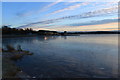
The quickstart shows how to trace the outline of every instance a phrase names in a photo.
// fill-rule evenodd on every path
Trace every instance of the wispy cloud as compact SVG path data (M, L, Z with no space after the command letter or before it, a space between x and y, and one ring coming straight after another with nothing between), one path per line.
M47 6L43 7L44 8L39 11L40 12L41 12L45 11L49 8L65 0L57 0L57 1L52 3Z
M82 18L87 18L94 17L98 16L111 14L119 12L118 11L118 5L117 7L107 8L102 9L94 11L88 12L80 15L70 16L66 18L70 18L73 19L76 18L74 19L79 18L77 19Z
M58 22L60 21L52 20L45 20L47 21L43 21L31 23L24 25L18 27L21 28L26 28L32 26L34 26L38 24L45 25L43 26L50 24L57 22Z
M86 2L85 3L81 3L70 6L66 8L61 9L53 12L47 15L48 16L49 15L58 13L69 10L73 10L80 7L80 6L84 6L90 3Z
M119 12L118 11L118 6L110 8L106 8L98 10L87 12L82 14L70 16L63 17L55 19L51 19L55 21L69 19L78 19L87 18L99 16L103 15L107 15L115 13Z
M35 12L31 11L28 11L30 12L19 12L15 14L19 17L25 17L33 14Z
M68 18L70 21L71 19L84 19L84 18L98 17L98 16L109 15L109 14L117 13L118 12L118 6L117 7L112 7L112 8L104 8L104 9L100 9L101 10L91 11L91 12L84 13L79 15L67 16L66 17L56 18L56 19L50 19L50 20L46 20L46 21L40 21L40 22L30 23L30 24L26 24L27 25L19 26L20 28L25 28L25 27L33 26L34 27L34 25L37 25L38 24L39 25L39 24L42 24L42 25L48 25L48 24L56 23L62 21L62 20L67 20ZM104 21L101 22L98 22L98 23L101 23L102 24ZM88 25L88 23L86 25ZM82 23L81 25L83 25ZM97 22L96 23L97 23ZM90 23L89 23L90 24Z
M83 2L83 0L71 0L67 2L81 2L79 1ZM95 1L97 0L93 0L91 2ZM90 1L86 1L84 2L88 2Z
M51 4L45 7L46 8L53 6L59 3L60 2L65 1L63 0L56 0L58 1L54 2Z
M93 21L88 22L84 23L79 23L69 24L65 26L81 26L94 25L105 24L109 23L118 22L118 19L104 19L106 20Z
M62 27L64 26L54 28L55 30L60 31L107 31L108 30L109 31L114 30L118 30L118 23L117 22L113 22L113 23L102 24L98 25L100 24L96 25L92 25L80 26L73 26L75 27L71 26L66 26Z
M38 13L46 11L47 9L65 0L58 0L44 7L40 10L34 11L35 10L31 11L33 10L26 12L21 12L15 14L20 17L24 17L32 15L35 13Z

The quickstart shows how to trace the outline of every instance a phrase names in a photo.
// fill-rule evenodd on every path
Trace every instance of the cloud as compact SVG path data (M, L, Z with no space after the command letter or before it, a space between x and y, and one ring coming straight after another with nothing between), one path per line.
M43 9L35 11L22 12L16 13L17 16L21 17L25 17L31 15L35 13L39 13L45 11L49 8L65 0L57 0L57 1L50 4L44 7L43 8Z
M24 25L20 26L19 27L19 28L23 28L36 25L41 24L42 25L46 25L54 23L61 22L63 20L65 20L70 19L68 20L75 19L81 19L95 17L99 17L105 15L114 14L112 13L117 13L118 11L118 5L117 7L107 8L102 9L98 10L85 13L77 15L69 16L59 18L47 20L45 21L41 21L37 22ZM99 21L99 23L100 23L100 22Z
M43 9L38 12L41 12L48 10L47 9L65 0L57 0L57 1L52 3L47 6L43 7Z
M65 1L63 0L59 0L51 4L44 8L48 8L57 4L60 2Z
M69 24L65 26L81 26L94 25L104 24L109 23L118 22L118 19L107 19L103 20L97 21L92 21L84 23L79 23Z
M25 28L37 25L37 24L44 25L52 24L53 23L58 22L60 21L52 20L45 20L47 21L43 21L31 23L24 25L17 27L20 28ZM47 27L48 27L48 26L47 25Z
M89 2L89 1L77 0L71 0L69 1L67 2ZM91 0L91 2L95 1L97 0Z
M35 12L31 11L28 11L30 12L19 12L15 14L19 17L25 17L33 14Z
M55 19L52 19L55 21L69 19L78 19L89 18L94 17L98 16L96 17L103 15L101 16L106 15L107 15L115 13L118 13L118 5L117 7L107 8L102 9L94 11L87 12L82 14L70 16L63 17Z
M113 23L102 24L98 25L90 25L86 26L88 25L84 26L73 26L75 27L71 26L66 26L62 27L64 26L54 28L55 30L60 31L102 31L111 30L109 31L114 30L118 30L118 23L117 22L113 22ZM110 28L111 28L111 29L110 30Z
M112 14L113 13L117 13L118 11L118 7L114 7L112 8L106 8L99 10L89 12L78 15L72 16L64 17L64 19L78 19L87 18L99 16L104 15Z
M58 13L69 10L73 10L80 7L81 6L83 6L89 4L87 1L86 3L82 3L73 5L66 8L61 9L53 12L47 15L48 16L49 15Z

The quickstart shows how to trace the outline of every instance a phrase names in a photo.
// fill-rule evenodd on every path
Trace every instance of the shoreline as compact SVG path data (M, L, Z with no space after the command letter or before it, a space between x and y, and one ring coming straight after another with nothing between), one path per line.
M2 78L4 79L15 78L21 79L24 78L32 78L30 76L23 71L20 67L15 64L15 61L22 59L24 56L29 55L33 55L33 53L31 53L28 51L22 50L20 47L19 50L14 49L13 47L9 46L10 47L6 50L2 49L3 59L2 57L3 67L3 72L2 70L3 74Z
M23 37L30 37L43 36L74 36L87 35L102 35L97 33L96 34L90 33L88 34L71 34L59 35L1 35L0 38L10 38ZM110 33L108 34L104 33L102 34L110 35L115 34L119 35L119 33Z

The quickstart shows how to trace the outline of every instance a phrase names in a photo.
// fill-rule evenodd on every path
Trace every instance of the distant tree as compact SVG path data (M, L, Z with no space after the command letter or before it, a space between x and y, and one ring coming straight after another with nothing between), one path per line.
M68 31L64 31L64 34L68 33L66 32Z
M3 30L4 29L10 28L7 26L2 26Z

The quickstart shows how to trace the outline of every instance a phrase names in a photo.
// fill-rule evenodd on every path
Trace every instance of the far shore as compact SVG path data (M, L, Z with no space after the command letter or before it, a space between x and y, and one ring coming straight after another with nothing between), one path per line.
M92 35L96 35L96 34L101 35L97 33L94 33L94 34L93 33L87 33L87 34L65 34L65 35L37 35L36 33L35 35L2 35L0 37L2 37L2 38L16 38L16 37L36 37L36 36L80 36L80 35L89 35L92 34ZM108 34L119 34L119 33L108 33ZM103 34L106 34L106 33L103 33ZM102 33L101 34L102 34Z
M83 35L86 34L86 35L89 34L120 34L120 33L119 29L118 31L61 31L63 32L56 31L44 30L40 30L36 31L31 28L21 29L15 28L11 28L7 26L2 26L4 27L0 28L1 31L2 29L2 35L1 33L2 37L1 35L0 37L4 38L8 38L21 37L28 37L43 36L79 36L83 34Z

